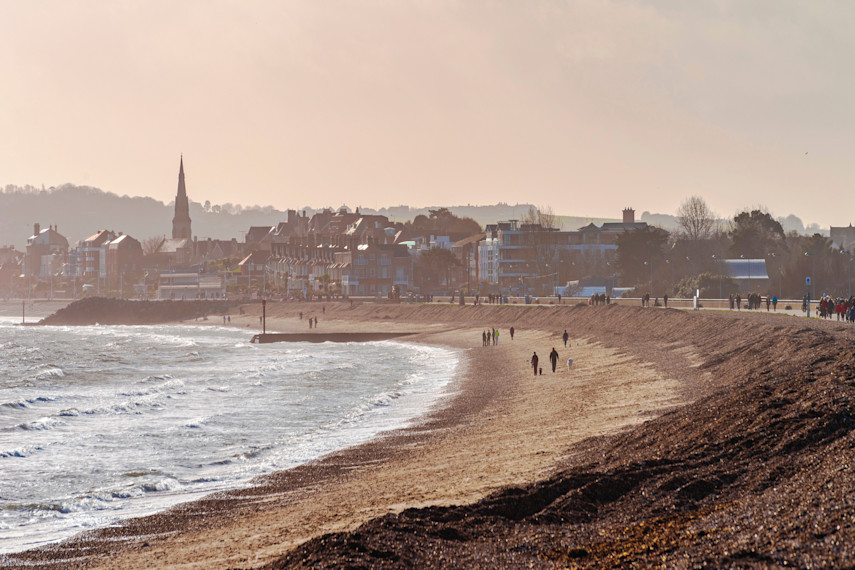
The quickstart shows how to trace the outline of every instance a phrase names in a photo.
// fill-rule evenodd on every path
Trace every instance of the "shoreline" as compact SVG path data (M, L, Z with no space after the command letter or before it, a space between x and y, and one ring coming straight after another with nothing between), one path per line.
M158 565L257 567L281 555L287 549L326 532L349 530L372 518L416 506L441 505L476 500L509 485L521 485L551 473L574 442L618 432L679 403L675 387L654 372L636 370L629 358L586 339L577 338L575 377L560 367L556 376L547 370L536 385L530 378L525 363L532 345L542 354L542 363L558 333L522 330L511 344L505 328L498 346L485 348L473 343L482 330L422 319L418 323L421 331L406 341L447 346L461 350L460 371L448 387L453 393L450 398L411 425L296 468L264 476L244 489L215 494L142 519L131 519L120 526L87 533L58 544L10 557L8 563L20 560L50 568L52 564L94 567L146 567L155 559ZM590 383L585 396L591 402L603 400L591 379L605 373L612 384L612 399L596 410L597 421L588 426L579 418L555 419L555 410L541 409L549 401L570 407L578 405L566 390L568 382ZM365 309L377 313L378 320L342 320L331 314L319 313L321 330L414 329L410 319L385 318L387 306ZM630 402L623 401L622 373L626 378L649 373L650 390ZM268 319L269 330L302 330L307 324L287 314L274 315ZM251 310L231 323L238 331L258 317ZM652 406L651 394L659 393L660 403L643 413L638 413L641 401ZM586 374L587 381L573 380ZM532 437L541 442L530 446Z
M397 354L406 361L411 355L405 353L411 351L416 354L429 354L430 361L425 361L423 367L408 369L406 375L402 373L399 377L387 376L392 382L379 389L364 390L364 399L349 399L343 409L349 413L345 416L341 414L336 415L345 423L345 428L324 421L322 431L313 430L311 424L300 440L300 453L295 455L289 447L274 446L275 453L269 454L279 456L277 470L285 469L307 461L311 458L317 459L366 442L374 438L377 433L384 433L411 425L446 398L446 385L453 381L461 358L459 351L416 345L404 346L400 343L389 343L386 347L376 346L368 351L373 353L380 350L388 354ZM127 501L122 500L120 510L116 511L119 501L106 503L110 511L89 511L90 516L87 520L101 519L100 527L116 525L131 518L164 512L176 504L198 500L214 493L245 488L251 485L253 479L273 472L269 463L265 469L249 469L249 466L260 464L251 460L231 459L240 455L225 454L211 446L213 462L211 465L218 465L216 461L222 459L224 464L234 463L218 469L217 474L210 473L209 467L202 468L204 472L200 477L207 478L195 480L191 471L186 479L176 475L176 479L189 484L167 489L167 494L146 492L140 497L126 496L131 498ZM5 567L2 555L15 553L47 546L72 538L71 533L49 535L41 532L42 528L34 528L29 533L26 527L9 526L7 531L0 531L0 543L5 547L0 554L0 567ZM142 334L161 333L167 336L180 335L183 340L196 340L202 343L202 338L218 338L225 341L225 349L228 350L234 343L228 339L234 336L233 331L215 330L193 323L187 325L179 323L155 330L149 325L143 326L148 331ZM292 361L287 355L290 351L269 350L265 356L255 346L248 350L237 346L241 360L246 359L246 368L240 368L252 372L270 369L265 366L257 366L254 362L256 357L263 364L283 360ZM6 340L18 341L11 345L27 347L31 344L42 347L43 350L52 350L58 343L37 340L32 333L18 339L18 331L13 327L4 327ZM256 377L247 382L240 379L241 377L231 374L233 381L222 380L230 385L221 390L219 382L214 385L214 392L237 390L253 385L262 383ZM122 375L118 380L116 392L122 392L126 383L134 384L147 375ZM330 368L329 359L322 358L324 353L333 352L333 347L326 346L313 354L321 362L315 367ZM60 523L65 518L65 530L75 530L75 534L88 527L75 525L69 518L77 509L72 506L71 515L61 515ZM57 340L59 344L64 344L63 340L70 333L64 332L69 329L63 326L61 330L44 330L45 333L54 332L48 338ZM174 374L176 378L187 379L173 371L170 357L165 359L161 357L158 362L165 363L158 369ZM194 422L189 424L182 419L179 423L192 428L205 423L205 419L193 419L197 417L183 414L179 417ZM201 352L205 362L219 362L220 351ZM224 407L227 400L221 400L219 394L213 404L207 408L212 413ZM146 454L136 454L148 467L157 470L159 463L151 459L146 460ZM77 475L82 475L81 482L87 479L87 463L82 463L80 469L74 470ZM278 413L278 405L267 407L272 413L254 417L275 417ZM363 350L359 346L344 350L354 355L354 361L360 362L359 355L354 352ZM105 488L101 485L85 483L86 487L78 488L86 496L86 489ZM260 395L262 402L267 398L267 392L252 392L256 404ZM79 409L84 411L79 414L86 418L92 408L78 403ZM56 416L61 406L37 415L40 416ZM64 361L65 365L78 372L89 367L84 363L80 368ZM32 439L22 429L20 437L24 443L31 443ZM281 401L284 407L301 399L286 398ZM86 327L90 331L84 334L100 334L97 327ZM241 451L253 451L259 447L243 445ZM24 401L33 402L37 400L22 398L9 400L9 402ZM228 402L236 402L239 409L242 401L248 404L252 402L232 399ZM242 363L230 359L224 361L242 367ZM50 506L60 502L48 502L37 500L36 502ZM302 352L311 351L312 347L303 346L298 349ZM98 454L106 458L106 462L115 465L107 454ZM185 459L178 455L178 464L186 464ZM10 476L18 467L10 464ZM164 469L163 473L172 475L173 469ZM77 380L86 383L86 373ZM279 381L279 386L291 386L290 382L283 383ZM69 378L59 378L60 386ZM105 429L109 431L111 423L104 423ZM111 480L120 485L123 478ZM13 496L18 497L16 492L6 498L11 501ZM235 436L239 439L243 434L236 431ZM159 377L149 376L159 381L166 379ZM207 490L198 489L199 486L209 486ZM274 383L270 382L269 389L274 390ZM95 436L101 432L100 428L97 432L89 432ZM98 528L92 527L88 530L98 532ZM178 394L183 394L187 391L181 388ZM128 445L135 445L132 438ZM133 487L138 490L141 486L137 484ZM70 497L67 504L74 504ZM315 425L322 426L320 419ZM80 495L73 492L69 497ZM16 460L7 458L12 464ZM180 361L183 354L177 354ZM188 380L188 388L193 384ZM60 434L61 440L67 437ZM118 327L123 329L137 327ZM21 523L27 525L25 518ZM25 503L30 501L26 499L21 500ZM216 434L208 433L212 438ZM12 445L4 449L13 449ZM53 492L48 496L57 496ZM111 422L110 415L106 422ZM21 449L15 444L14 449ZM75 336L73 329L70 335ZM52 460L56 465L56 457ZM132 335L138 334L131 330ZM99 498L104 493L98 493ZM66 367L67 374L70 368Z
M613 470L660 463L665 450L701 445L711 437L705 424L724 421L722 434L737 428L742 410L752 420L765 417L749 409L754 400L769 400L774 409L800 403L780 395L793 391L786 385L744 398L740 395L755 375L794 374L796 355L803 360L823 347L824 353L852 346L851 326L758 314L699 313L632 307L569 307L346 305L312 303L268 305L268 314L283 332L305 331L309 325L297 315L320 317L321 331L420 330L412 341L457 346L465 350L467 363L457 382L460 388L447 407L425 417L423 423L301 467L268 476L242 491L217 494L154 516L127 521L123 526L79 537L50 549L31 551L3 562L52 567L220 567L249 568L313 560L334 566L358 554L331 554L322 537L352 536L338 550L367 539L363 531L341 535L359 527L377 532L383 521L399 521L406 509L446 513L517 494L507 489L538 487L581 469L583 480L602 478ZM561 350L560 331L567 327L573 340L574 369L533 378L527 360L533 347L545 362L546 353L553 344ZM482 328L493 324L502 330L498 347L481 347L478 342ZM232 316L235 330L253 329L258 318L250 306L246 315ZM640 516L646 501L633 495L625 499L633 506L618 521ZM667 480L647 491L668 501ZM430 547L435 538L424 536L407 548ZM519 335L510 343L506 328L512 324ZM583 532L585 526L571 526L559 532ZM675 487L673 500L682 501L679 487ZM616 558L591 558L588 564ZM722 409L709 404L725 399ZM694 428L694 419L709 416ZM624 460L624 448L633 452Z

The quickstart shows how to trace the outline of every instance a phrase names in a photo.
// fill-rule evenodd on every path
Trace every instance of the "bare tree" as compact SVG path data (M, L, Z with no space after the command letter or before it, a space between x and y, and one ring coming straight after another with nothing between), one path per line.
M143 239L141 243L143 254L144 256L148 256L153 254L157 252L164 240L164 238L159 236L154 236Z
M554 212L551 206L544 206L538 207L530 206L529 210L523 216L521 222L527 224L538 224L544 229L560 229L560 223L558 217Z
M692 196L684 201L677 210L678 224L688 240L698 241L707 239L711 237L716 223L716 217L707 204L704 199L698 196Z
M537 207L531 206L521 221L524 226L523 244L529 246L531 253L527 263L530 264L528 270L533 273L539 288L550 288L558 279L559 260L558 253L557 240L559 228L558 218L549 206L535 208Z

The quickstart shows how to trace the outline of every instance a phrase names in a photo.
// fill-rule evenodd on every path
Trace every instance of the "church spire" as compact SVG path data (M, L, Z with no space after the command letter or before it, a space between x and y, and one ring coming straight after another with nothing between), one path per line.
M191 230L191 220L189 214L189 204L185 186L185 178L183 166L183 153L180 160L178 187L175 203L175 211L173 221L172 237L175 239L189 239L192 237Z

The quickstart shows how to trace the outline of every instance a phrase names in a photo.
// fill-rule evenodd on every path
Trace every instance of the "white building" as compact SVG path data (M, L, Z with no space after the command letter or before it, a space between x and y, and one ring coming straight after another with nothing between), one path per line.
M226 289L223 279L218 275L198 273L161 273L157 295L158 299L184 300L189 299L213 299L226 298Z

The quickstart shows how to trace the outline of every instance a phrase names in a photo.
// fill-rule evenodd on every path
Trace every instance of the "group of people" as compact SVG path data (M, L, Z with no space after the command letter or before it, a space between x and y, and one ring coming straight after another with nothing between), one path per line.
M314 317L310 316L308 319L309 328L312 329L313 325L316 329L318 324L318 319L315 315ZM301 310L299 313L299 319L302 320L303 318L303 313ZM325 315L325 306L326 305L322 306L322 311Z
M595 306L602 305L606 305L610 304L611 300L609 295L604 294L593 294L589 300L589 304Z
M499 339L499 330L493 328L489 331L486 330L482 332L482 346L498 345Z
M827 295L823 295L819 301L817 310L818 316L824 319L831 319L836 315L837 321L855 322L855 296L848 299L842 298L833 298Z
M535 350L530 360L530 363L533 369L534 376L542 375L543 371L539 364L540 360ZM555 373L559 359L559 353L554 346L548 356L553 373ZM566 348L568 346L569 334L567 330L565 329L562 335L562 339ZM569 369L572 365L574 359L568 358L567 363Z
M498 329L494 328L489 329L491 330L484 330L482 333L482 346L495 346L499 344L499 338L500 334ZM513 326L509 328L510 339L513 340L515 331Z
M530 364L532 365L534 376L542 375L543 373L542 367L539 366L539 358L535 350L530 360ZM554 346L548 357L551 363L552 373L556 372L557 365L559 358L559 354ZM572 358L568 358L568 369L572 364Z
M746 309L750 310L760 310L764 302L764 298L759 293L750 293L746 299L747 303ZM730 294L729 299L729 307L732 311L735 308L741 311L743 298L738 292L737 294ZM766 310L776 310L778 300L776 296L766 296L765 299Z

